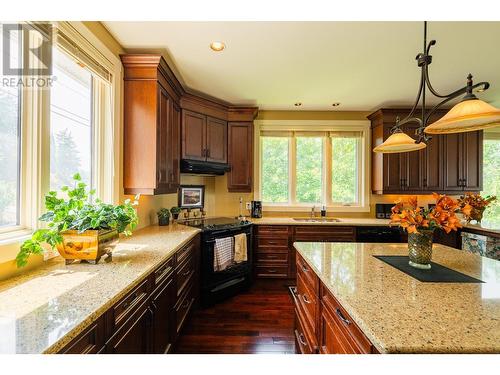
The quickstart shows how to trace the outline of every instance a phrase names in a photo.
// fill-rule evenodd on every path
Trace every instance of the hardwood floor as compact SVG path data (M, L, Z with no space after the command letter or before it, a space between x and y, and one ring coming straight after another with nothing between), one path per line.
M282 354L295 354L294 330L294 313L292 301L285 282L278 280L257 280L250 290L209 308L196 310L183 331L176 345L175 353L200 354L204 353L233 354L259 354L263 353Z

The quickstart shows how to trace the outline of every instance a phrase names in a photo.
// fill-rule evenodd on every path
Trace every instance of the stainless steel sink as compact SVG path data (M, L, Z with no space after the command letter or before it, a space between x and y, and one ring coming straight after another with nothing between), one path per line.
M303 222L313 222L322 223L335 222L339 222L342 220L335 218L293 218L293 220Z

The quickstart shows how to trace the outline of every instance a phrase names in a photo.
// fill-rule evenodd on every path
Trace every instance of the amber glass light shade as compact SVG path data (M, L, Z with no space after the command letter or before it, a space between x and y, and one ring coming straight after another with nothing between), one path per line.
M457 104L444 116L439 120L427 126L424 131L429 134L442 134L466 132L480 130L493 127L500 126L500 110L481 100L477 99L472 99L463 101Z
M425 148L426 144L422 142L418 143L412 138L399 130L388 137L387 140L373 149L374 152L385 153L398 153L419 150Z

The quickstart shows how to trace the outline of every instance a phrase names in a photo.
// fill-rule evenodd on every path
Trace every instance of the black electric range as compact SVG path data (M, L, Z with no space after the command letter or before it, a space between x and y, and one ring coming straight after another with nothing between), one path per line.
M237 218L223 217L212 217L214 218L192 219L178 222L181 224L201 229L200 268L201 269L200 286L201 301L204 306L212 305L247 289L252 284L252 223L246 220L241 220ZM244 232L247 238L247 261L230 266L223 271L214 271L214 247L217 238L233 237Z

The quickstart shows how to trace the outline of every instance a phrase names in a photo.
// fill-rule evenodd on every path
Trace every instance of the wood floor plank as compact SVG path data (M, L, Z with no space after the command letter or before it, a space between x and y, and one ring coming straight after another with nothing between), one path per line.
M175 353L206 354L284 354L295 353L295 341L293 332L294 320L294 311L291 298L285 285L281 282L274 280L258 280L248 291L209 308L196 310L181 334L176 345Z

